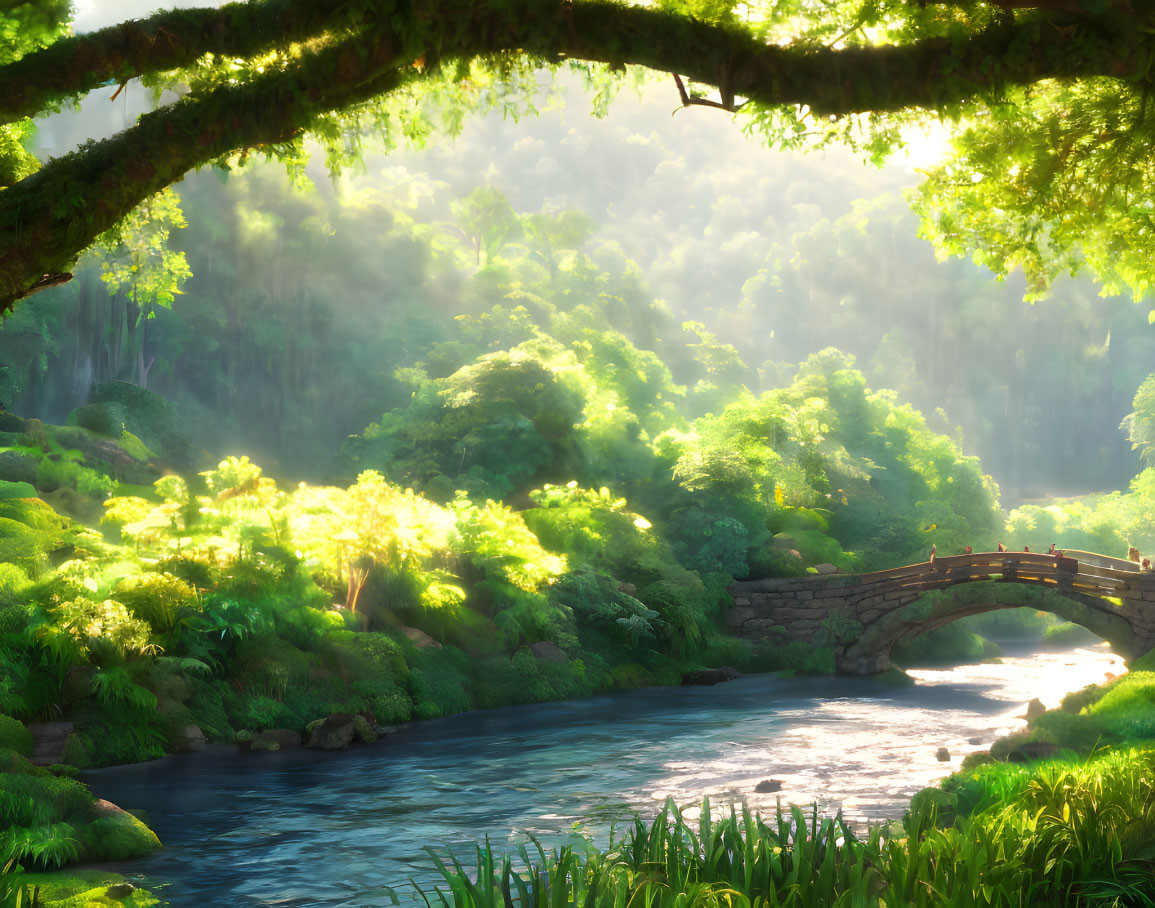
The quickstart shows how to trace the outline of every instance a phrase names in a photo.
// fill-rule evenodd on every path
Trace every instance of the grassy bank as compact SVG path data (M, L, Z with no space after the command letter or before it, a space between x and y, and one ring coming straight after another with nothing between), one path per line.
M915 796L902 822L857 833L836 819L820 819L795 808L765 819L744 811L718 816L705 802L696 821L688 821L672 802L648 826L639 820L605 850L566 848L549 853L536 846L502 857L480 848L471 862L442 865L444 885L423 894L432 905L457 908L545 904L622 905L835 906L1147 906L1155 904L1155 745L1155 673L1139 671L1067 696L1061 708L1036 717L1027 730L995 744L991 753L971 756L960 772Z
M713 818L707 801L696 822L688 822L671 802L649 826L639 821L605 851L565 848L548 854L537 846L503 858L479 848L472 866L442 865L444 885L424 894L430 904L458 908L510 905L661 906L708 905L751 906L928 906L1151 905L1155 899L1155 881L1149 868L1155 827L1155 750L1133 749L1098 756L1084 763L1057 762L1033 768L988 767L951 792L935 789L917 795L901 826L875 827L861 837L837 819L818 819L795 808L765 820L746 811Z

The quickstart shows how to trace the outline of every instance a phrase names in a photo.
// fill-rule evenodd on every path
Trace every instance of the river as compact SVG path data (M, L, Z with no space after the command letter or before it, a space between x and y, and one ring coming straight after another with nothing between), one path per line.
M429 888L437 875L424 847L451 848L470 864L475 844L487 837L497 849L512 849L531 832L551 846L583 834L604 845L609 829L637 813L651 817L667 797L691 806L707 795L715 805L745 800L754 808L771 813L778 802L811 805L859 823L898 817L913 793L958 768L962 758L1018 726L1031 697L1055 707L1065 693L1125 671L1121 659L1100 646L1081 649L1004 656L1002 663L961 666L946 670L911 670L915 686L889 687L868 678L751 676L711 688L653 688L570 702L507 708L414 724L377 743L330 755L307 751L239 756L230 749L93 772L85 777L97 794L129 809L143 808L166 848L150 858L121 865L121 872L179 906L376 906L412 901L412 879ZM779 793L755 793L760 780L781 781ZM940 746L952 754L949 764L935 758Z

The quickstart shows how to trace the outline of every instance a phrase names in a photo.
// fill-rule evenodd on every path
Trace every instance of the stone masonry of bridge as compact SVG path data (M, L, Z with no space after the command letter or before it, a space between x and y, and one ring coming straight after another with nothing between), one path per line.
M952 603L949 596L919 601L926 592L979 581L1026 584L1058 593L1035 605L1083 626L1109 641L1118 654L1132 660L1155 648L1155 573L1139 571L1135 563L1088 553L1067 553L1063 558L1042 554L1005 552L940 557L931 562L860 575L826 574L736 582L729 588L735 602L726 615L731 631L751 641L801 642L832 648L839 673L864 675L888 670L890 647L900 639L930 630L965 616L1016 605L996 601Z

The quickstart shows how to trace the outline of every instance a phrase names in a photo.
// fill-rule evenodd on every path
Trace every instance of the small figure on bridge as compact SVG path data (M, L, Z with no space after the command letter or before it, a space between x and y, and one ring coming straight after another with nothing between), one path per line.
M936 545L932 544L929 561L930 563L934 563L936 558Z
M1005 547L1001 541L997 543L997 551L1001 553L1006 551Z
M1141 562L1141 559L1139 551L1136 547L1130 546L1128 553L1128 560L1138 563Z
M1023 548L1024 553L1029 553L1030 551L1029 546L1024 546L1024 550Z
M973 553L972 547L970 545L966 545L964 551L964 553L969 555Z
M1053 556L1056 555L1056 544L1051 542L1048 552L1048 554Z
M1151 572L1151 562L1149 558L1143 558L1141 564L1141 571L1146 572Z

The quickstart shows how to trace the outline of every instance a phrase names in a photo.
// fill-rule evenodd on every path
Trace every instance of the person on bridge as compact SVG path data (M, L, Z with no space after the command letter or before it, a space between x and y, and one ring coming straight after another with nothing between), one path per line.
M933 564L936 558L936 545L932 544L930 555L929 562Z
M1024 550L1023 548L1024 553L1029 553L1030 551L1029 546L1024 546Z
M964 551L965 554L969 555L973 553L972 546L968 545L966 545Z
M1048 554L1053 556L1056 555L1056 544L1051 542L1048 552Z
M1006 551L1005 547L1001 541L997 543L997 550L1000 554Z

